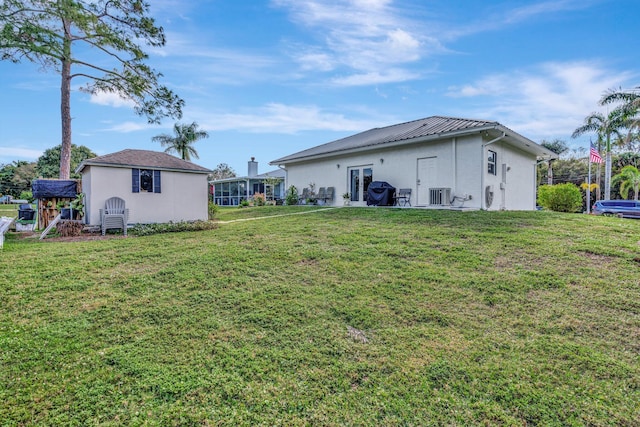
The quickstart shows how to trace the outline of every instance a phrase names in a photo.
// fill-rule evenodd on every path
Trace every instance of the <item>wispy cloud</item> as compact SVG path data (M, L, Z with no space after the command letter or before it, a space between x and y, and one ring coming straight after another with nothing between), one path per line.
M357 86L372 85L404 81L413 80L419 78L419 74L408 70L400 69L389 69L385 70L377 71L367 73L357 74L353 74L343 77L336 77L331 80L334 84L341 86Z
M116 124L107 128L102 129L101 131L108 132L127 133L141 131L146 131L153 128L155 128L158 126L146 124L148 123L126 121L122 123Z
M447 95L451 97L466 98L482 97L483 108L476 110L475 115L479 117L497 118L524 133L539 137L547 137L551 135L568 135L583 122L584 117L600 108L596 103L607 89L623 85L635 76L628 72L617 72L593 62L572 62L566 63L550 62L529 68L506 73L488 75L472 83L450 88Z
M8 162L12 161L16 159L25 160L36 160L43 154L43 150L37 150L25 148L17 147L12 147L0 146L0 153L2 153L0 157L0 163Z
M509 10L504 14L504 22L510 24L515 24L543 15L547 15L587 8L591 6L592 1L584 0L552 0L550 1L545 1Z
M371 119L348 119L344 114L331 112L314 105L287 105L279 103L271 103L259 108L237 113L230 113L212 114L203 112L194 115L199 116L198 121L203 129L214 131L225 131L229 130L254 133L268 133L293 134L304 131L315 131L319 130L332 131L359 131L379 125L380 121Z
M132 100L124 98L119 95L115 93L107 92L99 92L91 95L90 102L94 104L114 107L118 108L122 107L131 108L136 105Z
M167 32L167 46L154 49L153 54L158 56L157 60L167 75L175 74L183 81L196 81L200 83L234 85L272 80L276 77L282 75L282 60L261 51L255 51L248 49L239 49L213 47L201 38L197 40L191 35L174 32Z
M309 70L315 65L319 65L316 71L335 71L347 75L330 80L342 85L357 85L404 81L418 78L420 73L407 69L397 72L402 68L409 67L433 51L438 51L442 49L438 41L419 31L421 24L406 17L404 12L394 8L392 0L336 0L332 1L308 0L273 0L272 5L288 10L293 22L316 35L317 43L306 46L295 45L292 49L294 58L303 70ZM393 73L384 72L389 68L395 68Z
M538 2L524 6L512 8L509 2L504 2L505 8L493 8L482 14L483 18L479 20L455 24L447 21L446 25L438 25L439 31L439 37L444 41L449 41L469 36L483 32L501 30L506 26L520 24L538 19L551 17L577 10L585 9L591 7L593 3L601 0L551 0Z

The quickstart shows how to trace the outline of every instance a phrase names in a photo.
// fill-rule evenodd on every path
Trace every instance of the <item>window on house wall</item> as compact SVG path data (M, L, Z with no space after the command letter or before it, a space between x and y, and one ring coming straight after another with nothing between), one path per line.
M497 175L497 155L496 151L488 150L488 173L492 175Z
M132 192L137 193L161 193L161 174L159 170L145 169L140 169L134 168L132 171Z

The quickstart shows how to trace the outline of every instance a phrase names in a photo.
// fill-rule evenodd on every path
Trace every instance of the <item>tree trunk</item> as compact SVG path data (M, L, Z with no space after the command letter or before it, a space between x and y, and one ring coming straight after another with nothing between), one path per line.
M71 46L70 23L63 19L63 23L65 30L65 38L63 42L63 50L61 78L61 118L62 140L60 156L60 179L70 179L71 148L72 143L71 136L71 115L70 108L71 74Z

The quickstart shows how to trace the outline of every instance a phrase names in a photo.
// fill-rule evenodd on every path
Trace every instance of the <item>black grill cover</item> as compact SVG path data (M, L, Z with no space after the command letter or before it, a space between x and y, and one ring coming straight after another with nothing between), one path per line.
M32 183L32 189L33 197L38 199L45 198L61 197L64 198L75 198L77 194L77 182L74 180L34 180Z
M382 206L393 206L395 198L395 193L396 189L388 183L383 181L374 181L369 184L367 191L367 205Z
M35 215L35 211L30 204L21 204L18 211L18 217L19 219L28 220L33 220Z

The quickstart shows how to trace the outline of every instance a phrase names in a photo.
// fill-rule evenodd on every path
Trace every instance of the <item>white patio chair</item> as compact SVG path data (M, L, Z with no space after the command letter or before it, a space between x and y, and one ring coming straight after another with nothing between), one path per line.
M125 237L127 234L128 210L125 206L125 201L118 197L111 197L105 203L105 209L100 209L101 225L102 235L105 235L106 229L122 229Z

